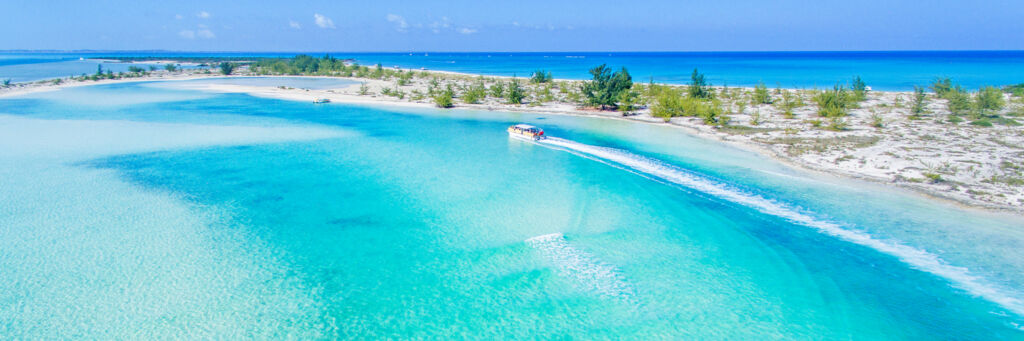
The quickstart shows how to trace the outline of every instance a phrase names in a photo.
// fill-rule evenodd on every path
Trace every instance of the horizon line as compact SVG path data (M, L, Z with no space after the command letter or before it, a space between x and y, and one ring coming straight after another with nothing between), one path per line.
M128 50L114 49L0 49L0 53L97 53L116 52L139 53L149 52L172 53L316 53L873 53L896 52L1024 52L1024 49L912 49L878 50L716 50L693 50L689 51L679 50L618 50L600 51L596 50L582 51L485 51L403 50L365 50L343 51L317 50L229 50L180 50L158 49L132 49Z

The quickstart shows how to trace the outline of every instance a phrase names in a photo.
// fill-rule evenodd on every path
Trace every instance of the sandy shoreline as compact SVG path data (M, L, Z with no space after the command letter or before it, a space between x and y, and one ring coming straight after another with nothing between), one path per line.
M880 172L883 168L864 170L851 167L829 158L848 158L852 153L840 146L838 151L792 155L784 146L763 142L789 137L778 133L781 129L772 125L777 123L769 120L759 125L771 127L758 134L730 134L702 124L698 120L682 117L674 118L668 122L645 113L629 116L617 112L580 109L569 103L547 103L540 105L511 105L491 101L480 104L457 103L456 109L537 113L606 118L649 124L669 125L689 134L765 155L791 167L831 175L892 185L928 198L954 203L966 208L978 208L988 210L1024 213L1024 200L1019 201L1019 205L998 203L944 190L934 184L898 180L905 172L898 173L895 178L889 174ZM351 80L359 83L342 88L320 90L222 84L197 84L184 86L199 90L221 92L247 93L257 96L300 101L310 101L314 98L326 98L338 103L429 108L435 107L430 98L412 100L380 95L375 91L392 86L392 82L381 80L338 77L328 77ZM66 81L59 85L48 82L35 82L25 86L0 89L0 98L72 87L106 84L153 81L177 81L225 77L219 74L208 74L192 71L183 71L175 73L157 72L139 78L79 82ZM818 130L798 133L809 139L819 139L828 136L850 137L865 136L860 129L853 133L845 135L841 133L833 134ZM907 93L893 92L873 92L870 101L898 101ZM899 150L906 147L902 143L886 142L868 147L882 149L878 154L894 153L885 149ZM991 158L982 152L961 156L967 160ZM469 78L478 76L449 72L429 71L433 73ZM236 77L301 77L324 78L320 76L280 76L240 75ZM870 158L881 158L864 151L859 157L863 160ZM372 88L374 94L359 94L362 86ZM425 84L413 83L410 88L425 89ZM1016 152L1010 143L1009 147L1011 156ZM747 117L733 117L736 121ZM498 79L511 79L499 77L488 77ZM894 133L902 137L904 132ZM782 120L781 125L790 123ZM944 131L936 131L936 136ZM909 172L915 171L911 165Z

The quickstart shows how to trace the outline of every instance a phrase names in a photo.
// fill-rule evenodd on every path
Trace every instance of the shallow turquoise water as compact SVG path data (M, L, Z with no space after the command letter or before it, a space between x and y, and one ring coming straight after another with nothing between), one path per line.
M204 139L201 133L157 143L144 136L137 140L155 146L131 151L98 148L52 160L43 146L0 157L4 165L0 201L12 203L0 217L0 248L17 251L0 257L0 265L12 272L0 286L0 322L0 336L152 337L161 335L222 336L408 338L428 337L503 338L542 336L546 338L1020 339L1022 316L1016 303L1022 292L1022 225L1019 218L968 211L880 187L792 171L759 156L690 137L665 127L606 120L543 115L314 104L259 98L241 94L213 94L136 85L115 85L71 89L0 101L0 112L25 120L117 120L147 127L180 124L337 130L337 136L271 137L273 130L257 134L253 141L210 142L199 146L176 147L175 141ZM684 186L638 166L611 161L612 154L510 140L503 130L511 122L532 122L570 143L616 148L614 152L686 171L701 182ZM942 259L942 264L966 269L971 279L951 275L903 249L887 250L841 238L745 199L767 198L780 209ZM50 242L78 246L48 250L32 249ZM98 312L113 314L108 320L85 317ZM182 129L154 130L153 139ZM716 192L701 185L716 184L730 192ZM63 285L80 289L60 296ZM82 299L87 292L104 292L95 298ZM52 324L80 327L55 331ZM0 128L22 123L0 120ZM61 314L37 313L60 307ZM187 305L169 304L182 296ZM132 311L143 318L117 315Z

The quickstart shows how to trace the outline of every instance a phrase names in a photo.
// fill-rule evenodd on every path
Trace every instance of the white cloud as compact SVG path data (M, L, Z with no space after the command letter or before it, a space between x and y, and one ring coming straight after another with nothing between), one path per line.
M211 14L208 12L204 11L200 11L195 15L199 18L201 18L205 19L210 18Z
M450 21L448 17L442 17L442 21L436 21L432 22L429 26L432 32L436 34L441 32L442 29L447 29L451 27Z
M513 21L512 24L513 26L518 27L520 26L520 23L517 21Z
M405 32L409 26L405 19L401 16L394 14L387 14L386 18L388 22L396 23L396 30L400 32Z
M178 34L181 38L188 39L194 39L198 38L203 39L211 39L215 38L215 34L203 24L199 24L195 30L189 29L179 31Z
M331 28L331 29L335 28L335 26L333 22L333 20L318 13L314 13L315 24L318 26L322 28Z
M477 30L472 28L464 28L466 27L458 29L458 32L465 35L472 34L477 32Z
M197 31L196 32L196 36L200 38L206 39L210 39L215 38L215 36L213 32L208 29L201 29Z
M297 22L293 20L289 20L289 27L291 27L293 29L301 29L301 25Z
M180 20L184 18L183 17L181 14L176 14L175 17L176 20Z

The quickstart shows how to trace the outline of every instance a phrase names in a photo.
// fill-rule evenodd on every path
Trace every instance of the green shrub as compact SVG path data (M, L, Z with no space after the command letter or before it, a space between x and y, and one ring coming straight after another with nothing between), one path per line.
M1003 90L1008 93L1012 94L1013 96L1020 97L1024 97L1024 83L1019 83L1021 84L1010 85L1004 86Z
M434 96L434 101L436 106L440 108L450 108L454 106L453 97L455 92L450 88L440 92L438 95Z
M716 100L708 100L687 96L683 96L681 92L677 89L669 87L661 87L656 94L651 106L651 110L652 116L666 118L666 119L678 116L699 117L703 120L705 124L713 125L714 124L723 125L728 122L728 118L724 113L721 107L721 103Z
M408 72L401 72L400 70L397 82L398 86L403 86L408 85L413 77L413 73L412 71Z
M982 119L978 119L971 122L969 123L972 125L983 127L992 127L993 125L989 120L985 118L980 118Z
M914 87L913 104L911 108L911 118L919 118L921 114L925 113L924 103L926 96L923 88L915 85Z
M521 87L517 78L513 78L508 88L507 95L507 102L510 104L522 104L525 94L523 88Z
M945 91L941 97L947 99L947 108L954 114L963 114L968 112L972 106L970 95L960 87L957 86Z
M705 81L705 75L698 72L698 68L697 70L696 67L691 75L691 83L689 86L688 90L690 97L696 98L707 99L711 98L713 95L710 85Z
M870 126L877 128L883 128L884 126L884 120L882 116L877 113L873 112L870 117L872 122Z
M468 90L462 95L463 102L472 104L476 104L486 97L486 86L481 78L478 82L470 86Z
M499 98L504 98L505 96L505 86L503 82L499 81L494 84L490 86L490 94L492 97Z
M756 105L759 104L771 104L772 101L767 88L763 82L757 84L754 89L754 93L752 99L752 104Z
M532 75L529 82L537 84L551 82L553 78L550 72L546 72L543 70L536 70Z
M1002 91L992 86L987 86L981 88L978 92L975 99L975 106L981 110L988 110L997 111L1002 109L1005 104Z
M219 68L222 74L227 75L233 74L232 73L236 67L237 66L233 63L227 62L222 62L219 64Z
M826 129L834 131L842 131L847 130L848 124L842 117L834 116L830 118L830 122Z
M939 98L947 98L947 94L955 89L952 82L950 78L936 78L933 82L930 88Z
M855 76L851 83L851 89L853 93L852 100L856 102L860 102L866 100L867 94L867 88L866 83L862 80L860 76Z
M822 117L839 117L846 116L848 108L852 99L851 95L840 85L835 85L832 90L826 90L818 94L814 99L818 106L818 115Z

